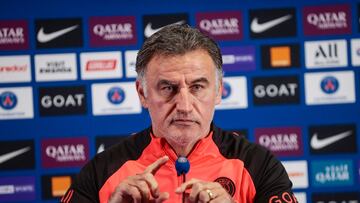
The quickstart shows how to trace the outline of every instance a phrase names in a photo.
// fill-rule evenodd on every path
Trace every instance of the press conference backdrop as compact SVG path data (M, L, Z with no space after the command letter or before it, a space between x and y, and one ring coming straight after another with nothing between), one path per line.
M96 154L123 138L150 125L150 120L146 109L141 108L134 86L136 74L134 68L137 51L145 39L167 24L189 24L215 39L221 47L224 64L224 87L221 104L217 106L214 120L217 125L228 130L233 130L252 141L268 148L282 161L292 181L299 202L359 202L360 178L359 128L360 124L359 81L360 69L360 28L359 24L360 2L347 0L309 1L237 1L233 0L181 1L168 0L138 1L67 1L34 1L1 1L0 14L0 202L55 202L62 196L81 167Z

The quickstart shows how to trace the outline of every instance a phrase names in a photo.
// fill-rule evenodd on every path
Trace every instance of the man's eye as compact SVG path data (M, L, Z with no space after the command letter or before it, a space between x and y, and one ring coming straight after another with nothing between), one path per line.
M191 90L196 92L202 90L203 88L203 86L198 84L191 86Z

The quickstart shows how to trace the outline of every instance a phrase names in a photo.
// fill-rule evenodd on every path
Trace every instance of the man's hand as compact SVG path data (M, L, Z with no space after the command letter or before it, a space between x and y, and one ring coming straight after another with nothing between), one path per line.
M169 194L166 192L159 192L158 184L154 176L158 169L166 163L169 159L166 155L153 163L146 168L142 173L134 175L135 176L130 176L125 179L117 186L115 190L112 194L109 200L109 203L136 202L134 203L149 202L161 203L169 198Z
M227 192L219 183L215 182L207 182L196 179L192 179L182 184L181 186L177 188L175 192L179 194L183 193L185 190L191 188L191 191L189 196L188 199L189 202L197 202L204 203L208 202L215 203L217 202L222 203L232 203L234 202L232 198Z

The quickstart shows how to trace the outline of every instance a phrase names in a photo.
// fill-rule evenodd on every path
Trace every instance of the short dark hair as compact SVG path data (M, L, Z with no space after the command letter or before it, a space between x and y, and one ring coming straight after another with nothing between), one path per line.
M163 55L168 56L177 55L181 55L194 50L202 49L208 52L214 63L218 72L218 77L221 78L222 76L222 58L221 54L220 49L214 40L207 36L203 34L197 29L193 28L188 25L179 25L174 24L166 26L146 40L141 48L138 53L136 61L136 71L138 75L138 78L142 79L145 75L147 65L150 61L155 55Z

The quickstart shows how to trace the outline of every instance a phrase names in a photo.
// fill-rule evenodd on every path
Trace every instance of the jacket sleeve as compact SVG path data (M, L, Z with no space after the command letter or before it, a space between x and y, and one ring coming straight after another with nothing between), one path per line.
M279 160L277 160L275 156L266 149L260 146L255 146L252 159L248 161L248 167L252 174L254 182L256 189L256 195L254 201L256 203L298 203L292 191L292 184L285 169Z

